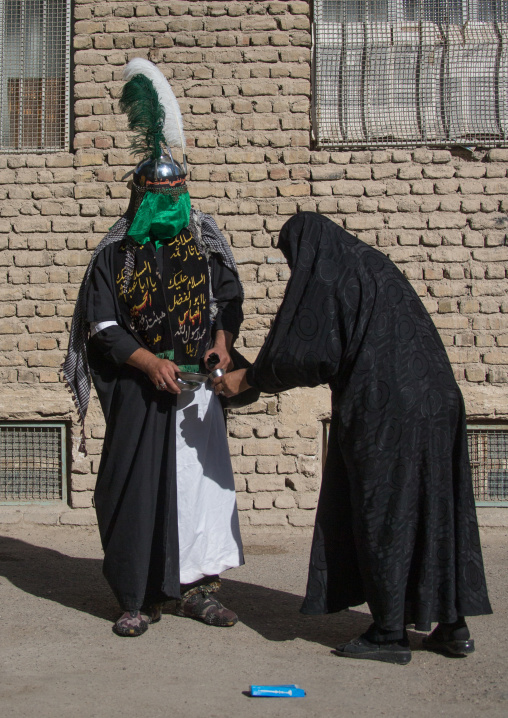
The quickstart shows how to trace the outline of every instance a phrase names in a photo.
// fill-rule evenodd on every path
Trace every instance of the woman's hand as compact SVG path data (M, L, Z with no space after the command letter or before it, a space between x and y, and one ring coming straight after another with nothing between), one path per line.
M213 380L214 391L217 395L221 394L227 397L232 397L250 388L250 386L247 382L246 377L247 369L240 369L226 374Z
M167 359L163 359L159 358L144 348L139 348L128 358L127 363L139 369L145 373L153 383L157 389L176 394L182 393L176 381L180 370L175 363Z

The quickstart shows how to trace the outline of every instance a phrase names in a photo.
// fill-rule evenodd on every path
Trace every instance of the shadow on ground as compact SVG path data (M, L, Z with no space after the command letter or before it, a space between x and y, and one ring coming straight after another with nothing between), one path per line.
M272 641L290 641L298 638L332 648L339 642L346 641L364 632L371 623L370 615L353 610L322 616L308 616L300 613L300 608L303 600L302 596L253 584L248 584L232 580L223 580L221 598L225 605L238 612L241 621L266 639Z
M118 608L114 598L102 574L102 561L98 559L72 557L51 549L35 545L10 537L0 536L0 574L21 590L38 597L46 599L105 620L115 620L118 615Z
M102 563L101 559L72 557L51 549L31 544L15 538L2 536L0 540L0 574L23 592L58 603L66 607L109 621L114 621L118 616L118 606L102 574ZM222 584L221 599L227 606L239 613L240 621L269 641L287 641L300 639L332 648L339 642L346 641L364 632L370 624L371 620L368 614L353 610L324 616L304 616L299 611L303 598L295 594L258 585L227 579ZM420 639L413 633L412 647L419 648ZM171 612L171 602L167 608Z

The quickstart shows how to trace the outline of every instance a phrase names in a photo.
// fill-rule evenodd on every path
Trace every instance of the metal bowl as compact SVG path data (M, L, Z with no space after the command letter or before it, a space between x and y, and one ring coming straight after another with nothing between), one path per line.
M177 384L182 391L195 391L200 386L208 380L208 376L204 374L193 372L180 372L176 380Z

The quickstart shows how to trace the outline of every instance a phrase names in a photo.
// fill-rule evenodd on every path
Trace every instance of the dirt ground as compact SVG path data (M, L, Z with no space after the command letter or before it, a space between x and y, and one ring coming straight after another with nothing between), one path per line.
M483 547L494 615L469 620L478 651L461 660L421 651L421 634L410 632L413 660L407 667L341 658L330 653L333 646L364 631L370 622L366 607L324 617L305 617L298 612L305 586L310 536L245 535L246 566L228 572L222 590L223 603L237 611L241 621L233 628L214 628L167 613L139 639L120 639L112 633L111 626L118 613L115 601L101 574L101 551L96 529L17 525L0 529L0 593L1 649L0 705L3 716L50 718L159 718L199 718L351 716L399 718L403 716L494 717L508 716L507 646L508 570L508 531L491 529L483 532ZM298 683L308 692L304 699L251 698L246 694L251 684Z

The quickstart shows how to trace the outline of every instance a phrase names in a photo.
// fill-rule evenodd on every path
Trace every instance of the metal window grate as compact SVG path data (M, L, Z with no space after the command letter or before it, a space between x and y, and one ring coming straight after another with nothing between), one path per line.
M65 424L48 423L42 424L16 424L10 423L0 423L0 503L61 501L66 499L66 469Z
M468 427L468 445L472 470L474 491L477 504L484 505L499 505L508 504L508 428L500 426L482 426L476 425Z
M0 0L0 150L4 152L44 152L67 149L69 142L70 27L70 0Z
M446 146L455 145L508 146L508 0L314 0L314 132L318 145L325 147L359 147L427 145Z

